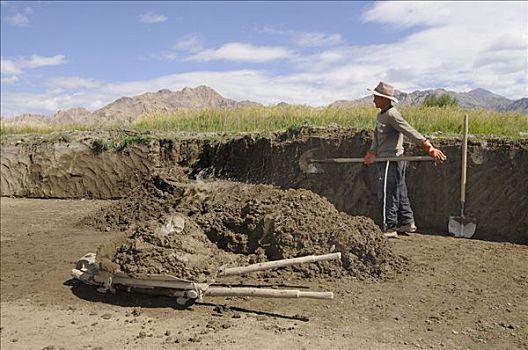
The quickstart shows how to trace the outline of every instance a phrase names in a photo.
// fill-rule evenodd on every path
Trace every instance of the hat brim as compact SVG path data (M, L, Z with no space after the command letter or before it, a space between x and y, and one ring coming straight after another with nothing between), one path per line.
M380 93L375 90L369 89L366 90L370 91L374 95L380 96L391 100L397 103L399 102L398 99L392 96L385 95Z

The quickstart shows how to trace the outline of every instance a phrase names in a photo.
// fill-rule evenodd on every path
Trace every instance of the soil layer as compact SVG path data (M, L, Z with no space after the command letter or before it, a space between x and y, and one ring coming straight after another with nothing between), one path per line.
M1 192L3 196L14 196L44 198L122 198L132 189L140 185L143 178L161 171L186 175L199 179L207 176L244 182L272 184L283 188L306 188L325 197L340 211L353 215L373 218L377 225L381 223L379 206L376 197L376 171L360 164L326 165L326 174L303 174L298 162L302 152L315 147L319 149L317 158L362 157L371 142L371 132L348 129L324 129L291 131L270 136L246 135L226 137L221 135L185 135L179 134L145 135L129 132L72 133L37 139L29 137L4 140L2 145ZM494 139L478 140L471 137L469 142L468 173L465 214L477 219L476 239L528 243L528 183L524 177L528 172L528 140L508 141ZM460 139L432 140L447 154L448 160L441 166L435 166L431 163L412 163L408 165L407 182L417 225L423 232L446 233L449 216L460 215L460 175L461 143ZM420 148L407 144L408 155L424 155Z

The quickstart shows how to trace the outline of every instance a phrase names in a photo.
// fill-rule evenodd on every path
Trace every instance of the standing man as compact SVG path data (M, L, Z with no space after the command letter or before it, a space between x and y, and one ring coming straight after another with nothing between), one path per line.
M413 142L419 145L440 165L446 158L443 152L433 146L430 141L412 127L401 115L393 105L399 101L394 97L394 87L384 82L380 82L374 90L367 89L373 93L375 106L381 110L377 116L377 122L371 147L364 157L364 164L368 166L373 163L376 157L399 157L404 154L403 141L404 134ZM378 185L378 197L382 211L384 236L392 238L397 237L398 233L405 234L416 231L416 227L413 213L407 193L407 188L405 180L406 161L389 161L377 163Z

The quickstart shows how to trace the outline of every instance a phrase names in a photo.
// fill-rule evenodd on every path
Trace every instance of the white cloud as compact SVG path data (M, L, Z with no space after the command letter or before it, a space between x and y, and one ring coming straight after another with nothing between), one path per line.
M441 25L447 22L454 11L456 11L455 6L450 6L450 2L437 2L415 1L400 2L398 1L381 1L375 3L372 8L365 12L362 16L363 20L367 22L371 22L386 23L398 28L406 28L420 25L429 26ZM470 6L476 7L475 2Z
M255 26L254 29L257 33L267 34L278 35L284 35L292 31L278 26L270 25L263 25L261 26Z
M201 35L193 33L184 36L179 39L176 43L170 50L153 53L146 56L153 59L163 61L168 61L185 60L185 57L190 54L194 54L198 52L203 50L203 39Z
M64 55L58 55L47 57L33 54L29 60L25 60L21 61L21 65L23 68L27 68L31 69L46 66L51 66L65 64L66 60Z
M26 27L30 25L30 21L28 17L24 14L20 13L16 13L16 14L9 16L5 17L5 21L9 24L13 26L22 27Z
M4 75L13 75L20 74L22 71L17 63L11 60L3 59L2 57L0 65L1 74Z
M158 23L162 23L166 21L167 21L167 17L163 15L159 15L152 12L149 12L139 15L139 18L140 22L145 23L151 24Z
M290 50L282 47L272 46L255 46L251 44L232 42L224 45L217 49L209 49L201 51L188 58L189 60L202 61L224 60L231 61L256 62L265 62L290 58L294 56Z
M57 99L53 96L42 94L18 93L6 93L2 95L0 112L3 117L10 117L22 114L23 113L46 114L50 115L56 112L63 104L59 102L57 104Z
M336 49L327 50L319 52L313 54L303 55L304 56L299 55L292 60L297 70L303 71L316 72L326 71L330 69L334 69L336 66L340 66L346 63L349 59L350 51L343 48L334 48Z
M3 59L2 57L1 64L1 70L2 74L19 74L25 69L32 69L41 67L46 66L51 66L65 64L66 60L64 55L47 56L42 56L34 54L28 59L23 57L15 60Z
M517 33L517 35L511 33L507 33L502 36L495 39L495 41L491 42L488 51L514 50L528 50L528 41L523 37L523 33Z
M385 44L383 50L364 55L355 63L368 62L385 65L386 76L389 71L394 84L414 89L434 88L438 87L455 88L462 86L482 87L510 98L519 98L527 95L528 53L526 46L528 39L528 4L523 2L381 2L375 4L373 8L365 13L364 19L391 28L408 28L414 26L425 26L425 28L418 27L414 33L397 42Z
M162 51L164 52L154 53L147 56L156 60L165 61L174 61L182 58L178 53L170 51Z
M59 76L51 78L48 82L48 85L53 88L60 89L91 89L96 88L102 85L102 83L93 79L88 79L76 76Z
M310 47L331 46L339 44L342 42L342 38L340 34L327 34L315 32L300 32L295 34L296 41L298 46L306 47Z
M33 69L45 66L51 66L65 64L66 60L64 55L58 55L47 57L33 54L29 59L23 57L15 60L1 58L1 67L2 83L9 84L15 84L19 79L17 75L23 74L27 69Z
M294 44L301 47L316 47L337 45L343 42L342 36L339 34L330 34L318 32L307 32L290 29L285 29L280 27L268 25L257 27L254 30L258 33L285 36L290 37Z
M16 83L19 79L17 76L13 75L14 76L5 77L1 77L1 82L2 84L6 84L11 85Z
M189 34L183 37L175 44L174 49L178 50L182 50L194 53L203 50L203 38L198 34Z

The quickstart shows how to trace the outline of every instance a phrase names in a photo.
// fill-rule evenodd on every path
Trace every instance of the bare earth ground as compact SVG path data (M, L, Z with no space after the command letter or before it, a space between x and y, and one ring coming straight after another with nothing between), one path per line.
M335 291L334 301L237 298L210 298L185 310L175 309L172 299L120 293L113 295L99 294L91 287L72 282L69 273L77 259L117 233L94 231L78 225L79 219L112 202L73 200L38 200L1 198L1 349L149 349L153 348L214 349L417 349L528 349L528 246L418 234L389 242L395 253L409 260L408 268L402 273L395 273L388 279L362 281L350 278L335 279L306 279L286 277L261 281L257 279L245 280L253 284L279 284L319 291ZM234 282L244 282L239 276Z

